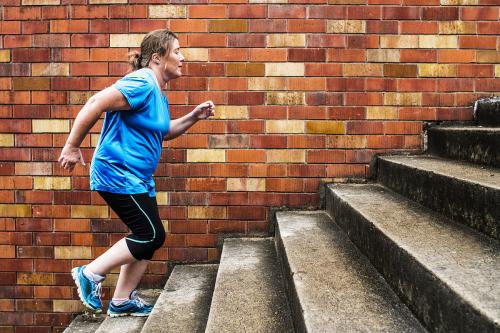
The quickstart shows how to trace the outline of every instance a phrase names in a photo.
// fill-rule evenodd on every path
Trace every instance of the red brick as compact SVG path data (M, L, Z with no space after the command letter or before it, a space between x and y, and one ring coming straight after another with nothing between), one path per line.
M210 86L210 90L246 90L248 89L247 84L247 79L245 78L211 78L209 81L208 85Z
M346 163L369 163L376 152L377 151L371 150L347 150L346 153Z
M202 92L193 91L188 93L188 104L195 105L202 103L208 100L209 100L213 101L216 105L219 104L226 104L226 93L222 92ZM169 93L169 98L171 95L171 93Z
M307 152L307 157L306 159L307 163L319 163L323 164L328 163L345 163L345 151L341 150L311 150Z
M267 5L231 5L227 7L227 18L266 18L266 13Z
M141 32L146 33L153 30L160 29L164 29L168 28L169 24L169 20L165 19L139 19L135 20L130 20L130 27L128 31L132 33L136 33ZM122 25L121 33L123 33L123 27ZM119 26L115 25L117 28Z
M326 53L325 49L288 49L288 57L289 61L310 62L324 62L326 59Z
M109 47L109 35L105 34L71 34L71 47Z
M283 32L287 32L287 21L283 19L257 19L249 21L249 32L272 32L276 33Z
M52 78L52 83L51 83L53 91L54 90L89 90L89 78L75 78L67 77L69 78L63 77L54 77L56 78Z
M69 18L69 12L68 7L70 6L62 6L58 5L60 6L42 6L42 11L41 15L43 19L62 19Z
M8 20L37 20L41 19L41 8L36 6L9 7L8 6L3 8L3 19Z
M364 62L366 59L366 50L360 49L362 50L351 49L353 50L339 49L327 49L327 62Z
M0 312L0 322L4 325L32 325L34 324L33 313L29 312Z
M36 325L47 326L68 326L71 322L73 318L72 314L68 313L35 313L34 315L35 319L35 323Z
M48 33L49 31L49 22L41 21L28 21L26 22L22 22L22 33L25 34L44 33Z
M82 5L72 5L71 8L72 18L78 19L81 18L108 18L108 6L102 6Z
M285 164L250 164L249 167L248 177L282 177L286 175L287 170Z
M109 18L147 18L148 12L148 5L117 5L115 6L109 6Z
M224 62L231 61L247 61L249 57L249 52L247 48L214 48L209 50L209 57L210 61L220 61Z
M462 49L496 49L496 37L492 36L459 36L459 47Z
M245 233L246 227L246 221L223 220L210 220L209 223L209 232L212 233Z
M227 18L227 12L226 14L227 7L222 5L216 5L210 4L212 5L192 5L188 7L188 18Z
M50 23L50 31L53 33L79 33L88 32L89 23L88 20L51 20Z
M108 64L100 62L86 62L84 63L72 63L70 66L70 72L72 76L91 76L108 75Z
M73 295L73 287L67 286L34 286L34 297L37 298L63 299L71 299Z
M229 177L248 177L248 165L224 163L226 164L214 164L210 165L210 175L213 177L220 177L224 176Z
M282 6L284 5L269 5L268 10L268 18L280 18L295 19L306 18L306 6L292 5Z
M460 19L466 21L470 20L473 21L494 20L492 21L498 20L499 16L499 8L494 6L490 7L471 7L465 6L460 8Z
M265 94L264 92L229 92L228 95L228 104L233 105L260 105L264 104L264 100Z
M0 34L17 34L21 33L21 23L18 21L2 21L4 22L0 22Z
M334 91L364 91L366 88L366 78L327 78L327 90Z
M425 21L423 22L419 21L415 21L405 22L404 21L400 23L401 30L401 34L437 34L439 31L439 27L438 22L429 22Z
M486 34L499 35L500 33L500 23L498 22L478 22L477 25L477 30L478 34Z
M500 79L476 79L475 81L475 85L476 91L495 92L500 91Z
M8 35L4 37L4 47L7 48L14 48L27 47L36 46L38 45L33 45L33 37L30 35Z
M315 92L313 93L306 93L306 104L309 105L342 105L343 103L343 96L341 93L321 92Z
M355 106L376 105L374 106L383 105L383 101L384 95L381 93L374 92L364 93L351 92L353 93L345 93L345 105Z
M294 164L288 166L288 175L291 177L326 177L326 165L306 165Z
M90 33L124 33L129 32L129 20L90 20Z
M468 65L458 65L457 68L457 76L460 77L493 77L494 75L494 69L493 65L487 64L472 64Z
M170 28L172 31L179 32L208 32L208 25L206 20L199 20L181 19L177 20L173 19L171 20L170 21Z
M309 6L309 18L334 19L347 19L347 6L329 6Z
M267 211L265 207L240 206L236 207L236 206L228 207L228 219L245 220L264 220L267 216Z
M53 197L53 196L52 192L44 191L22 191L18 190L15 192L16 202L19 203L28 203L47 204L52 203Z
M276 135L251 135L250 138L250 148L258 149L275 148L287 148L287 140L286 136Z
M474 89L474 82L471 80L465 79L441 79L437 81L437 91L440 92L454 92L471 91L471 93Z
M235 134L238 133L263 133L264 131L264 122L259 120L250 120L248 121L227 121L227 133Z
M332 164L327 166L327 177L351 177L366 178L366 168L364 164Z
M48 47L52 48L59 47L70 47L70 35L68 34L56 34L58 35L50 34L42 34L38 35L34 35L33 38L33 46L38 47Z
M47 105L15 105L13 109L13 114L15 118L50 118L51 114L50 109L51 106ZM24 119L21 123L25 123ZM30 132L31 130L31 123L30 125Z
M400 50L400 62L423 62L427 63L431 62L436 62L437 60L437 50L419 50L403 49L405 50Z
M56 92L38 91L35 91L31 92L31 103L34 104L65 104L68 102L67 97L67 92L60 92L62 91Z
M421 7L411 7L407 6L403 7L401 6L395 7L388 6L383 8L382 19L387 20L419 20L421 13Z
M85 48L59 48L53 49L52 56L52 61L61 62L85 62L89 60L89 49Z
M440 106L454 106L455 104L455 95L453 94L438 93L434 94L430 93L423 93L422 96L422 106L429 106L433 107Z
M59 233L49 232L38 232L40 233L35 233L35 244L38 245L43 245L50 246L48 245L57 246L62 246L69 245L71 244L70 235L69 233L65 233L57 232Z
M422 123L420 122L408 122L398 121L396 122L384 122L384 134L401 134L399 135L408 134L421 134L422 130Z
M455 20L459 20L459 12L458 7L446 6L440 7L423 7L421 16L422 20L440 21Z
M199 262L207 260L207 249L201 248L169 248L169 259L176 261L190 261Z
M366 35L353 35L351 36L347 36L347 47L351 49L379 48L379 38L378 36Z
M228 46L232 48L245 47L250 47L254 48L261 47L261 48L266 47L266 35L262 34L257 34L254 33L250 34L237 34L228 36ZM250 50L250 52L252 51L254 50Z
M27 133L31 132L31 120L11 120L3 119L0 123L0 132L5 133Z
M366 32L372 34L398 34L398 22L396 21L384 21L374 20L370 20L366 22Z
M257 163L266 161L265 151L261 150L241 150L233 149L227 151L226 156L227 154L226 161L231 163L238 162L250 162Z
M326 141L325 136L302 135L295 135L287 137L287 148L307 148L309 149L314 148L318 149L319 148L326 148Z

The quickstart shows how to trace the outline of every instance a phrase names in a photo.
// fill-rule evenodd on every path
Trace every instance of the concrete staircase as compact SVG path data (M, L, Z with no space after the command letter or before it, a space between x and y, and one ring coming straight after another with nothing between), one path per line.
M93 319L77 318L65 332L343 332L500 332L500 101L479 101L476 111L477 126L435 126L428 130L428 151L422 155L378 156L375 163L376 182L361 184L327 184L325 190L325 211L284 211L276 213L274 238L245 238L225 240L219 265L196 265L176 266L157 300L152 314L145 322L142 318ZM159 292L149 291L152 299Z

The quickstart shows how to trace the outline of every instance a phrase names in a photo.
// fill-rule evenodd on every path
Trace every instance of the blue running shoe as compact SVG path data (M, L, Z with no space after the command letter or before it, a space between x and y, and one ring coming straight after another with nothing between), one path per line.
M133 290L130 295L130 299L124 302L119 305L116 305L111 301L109 305L107 313L110 317L133 316L149 316L153 308L153 306L144 302L137 294L137 290Z
M71 270L72 276L74 280L77 287L78 294L81 300L85 306L96 313L102 313L102 303L100 298L102 293L101 284L90 280L84 275L83 271L86 266L85 265L80 267L76 267Z

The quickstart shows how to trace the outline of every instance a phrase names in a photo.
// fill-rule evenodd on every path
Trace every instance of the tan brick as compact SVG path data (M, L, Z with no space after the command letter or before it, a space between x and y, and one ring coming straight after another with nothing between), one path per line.
M367 148L367 136L352 136L340 135L338 136L327 136L327 148L339 148L346 149Z
M443 22L439 22L439 33L442 34L476 34L476 23L474 22L458 21L441 21Z
M57 259L92 259L91 247L81 246L54 246L54 258Z
M119 275L120 274L108 274L107 273L106 278L102 283L102 286L107 287L115 287L117 283Z
M418 48L419 44L419 35L390 35L388 36L380 36L380 42L381 48L397 49L402 48Z
M70 129L70 120L54 119L32 119L32 133L68 133Z
M345 134L345 125L343 122L335 121L306 121L306 133L311 134Z
M418 106L422 104L422 94L420 93L397 93L389 92L384 94L384 104L387 105L395 105L414 106Z
M267 47L306 47L306 41L305 34L273 34L267 36Z
M15 258L16 256L16 246L14 245L0 245L0 258Z
M497 64L500 63L500 51L490 50L478 50L476 54L478 64L479 63L493 63Z
M383 72L383 65L381 64L344 64L343 66L343 70L344 76L382 76Z
M219 20L209 20L209 31L218 33L227 32L231 32L235 33L242 32L248 32L248 24L246 20L239 20L233 19L227 20L223 20L217 19Z
M182 51L183 56L185 57L186 61L208 61L209 59L209 50L205 48L183 48Z
M458 48L458 36L449 36L429 35L419 35L419 48Z
M478 0L440 0L440 4L443 5L450 5L454 6L459 5L479 5Z
M89 4L115 4L126 3L129 1L127 0L89 0Z
M65 312L76 313L81 312L85 310L85 308L83 304L80 300L70 300L54 299L53 302L53 312Z
M215 114L213 118L216 119L249 119L248 108L247 106L228 106L222 105L220 106L216 106L216 109Z
M11 58L10 54L10 50L0 50L0 62L10 62Z
M279 77L266 77L262 78L258 77L252 77L248 79L248 90L262 90L266 91L273 90L286 90L286 79Z
M71 181L70 177L34 177L34 189L39 190L67 190L71 189Z
M77 205L72 205L71 208L71 217L74 218L105 218L109 217L108 207L106 206L99 206Z
M400 54L399 50L385 49L368 49L367 52L367 58L368 62L399 62L400 60Z
M93 96L95 93L91 91L71 91L70 94L70 104L81 105L85 104L91 96Z
M366 21L360 20L327 20L327 33L334 33L343 34L348 33L353 34L362 33L366 33Z
M158 206L159 205L168 205L169 203L169 193L167 192L156 192L156 197Z
M225 162L225 150L219 149L187 149L187 163L200 162Z
M98 143L100 138L100 134L91 134L91 147L96 147Z
M24 285L54 285L55 281L54 274L50 273L17 273L17 284Z
M227 219L227 211L226 207L215 206L211 207L203 206L188 206L188 219Z
M266 182L265 178L227 178L227 191L266 191Z
M12 134L0 134L0 146L3 147L10 147L14 146L14 135Z
M457 67L453 64L418 64L418 71L420 77L456 77L456 71Z
M266 133L305 133L305 122L301 120L266 120Z
M50 78L46 77L13 77L13 90L50 90Z
M52 175L52 162L15 162L15 175Z
M22 5L59 5L61 2L61 0L22 0Z
M500 65L495 65L495 77L500 77Z
M305 105L305 93L297 92L268 92L267 95L267 104L270 105Z
M288 149L286 150L270 150L266 151L266 159L267 163L305 163L305 150L292 150Z
M186 18L187 13L186 6L166 5L150 5L149 8L149 17L152 18Z
M163 220L161 221L164 228L164 230L168 231L169 230L168 227L168 220Z
M366 0L328 0L328 4L350 4L348 5L355 4L366 4Z
M31 205L19 204L0 204L0 217L30 217L32 216L32 212Z
M32 63L32 76L69 76L69 63L49 63L51 64L43 63Z
M144 34L110 34L110 47L139 47L144 37Z
M265 75L268 76L304 76L305 68L304 63L265 63Z
M398 115L398 113L397 108L393 107L375 106L369 106L367 107L366 118L369 119L397 119Z

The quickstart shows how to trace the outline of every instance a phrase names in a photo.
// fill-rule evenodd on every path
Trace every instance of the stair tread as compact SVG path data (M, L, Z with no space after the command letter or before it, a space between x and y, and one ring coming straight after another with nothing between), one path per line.
M88 315L90 314L79 314L64 331L64 333L94 333L105 319L106 315L104 314Z
M269 238L236 238L225 240L222 253L209 315L206 332L245 332L250 330L254 332L293 332L293 326L284 288L279 264L276 254L273 239Z
M323 210L314 212L277 212L277 221L279 232L279 241L282 242L287 262L303 315L306 330L311 332L320 331L425 332L423 328L382 277L364 256Z
M389 156L379 156L379 158L387 161L404 165L408 167L415 168L442 175L443 176L456 178L467 182L500 190L500 169L491 167L483 166L467 162L448 159L430 155L393 155Z
M365 217L376 228L380 230L414 258L422 265L472 306L496 323L500 322L500 261L500 243L469 228L453 222L377 184L328 185L338 196Z
M210 306L211 299L216 277L218 265L208 264L204 265L177 265L172 272L166 284L164 289L159 297L151 314L144 325L141 333L163 332L187 333L204 332Z
M474 131L487 132L491 132L500 133L500 129L499 127L479 126L436 126L429 129L431 130L448 131L458 131L465 132Z
M98 333L136 333L140 332L147 318L148 317L135 317L131 316L123 317L111 317L107 316L100 326L95 332ZM138 291L139 296L147 302L153 305L159 296L162 290L163 289L144 289Z

